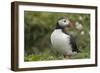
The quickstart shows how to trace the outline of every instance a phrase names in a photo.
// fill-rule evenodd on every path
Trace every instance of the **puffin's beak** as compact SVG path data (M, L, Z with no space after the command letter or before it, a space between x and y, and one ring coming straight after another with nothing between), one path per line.
M75 22L71 21L70 20L69 27L74 28L75 26Z

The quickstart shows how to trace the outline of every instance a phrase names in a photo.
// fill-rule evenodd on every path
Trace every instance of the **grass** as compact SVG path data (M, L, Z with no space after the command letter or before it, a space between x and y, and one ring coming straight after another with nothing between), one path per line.
M51 51L49 50L44 51L43 53L35 54L27 55L26 57L26 54L24 60L28 62L31 61L42 61L55 60L63 60L64 58L62 54L55 54ZM71 59L83 59L90 58L90 56L89 51L87 51L81 50L81 53L79 53L76 55L71 57Z

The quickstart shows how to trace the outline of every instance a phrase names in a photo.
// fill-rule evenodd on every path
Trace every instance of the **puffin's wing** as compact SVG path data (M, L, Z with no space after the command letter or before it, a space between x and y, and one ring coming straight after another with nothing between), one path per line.
M77 47L75 39L71 36L70 37L70 42L72 49L73 53L74 51L79 52L81 51L77 48Z

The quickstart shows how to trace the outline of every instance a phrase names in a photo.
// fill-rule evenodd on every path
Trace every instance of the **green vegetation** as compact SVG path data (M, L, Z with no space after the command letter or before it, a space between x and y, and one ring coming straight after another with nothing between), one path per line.
M90 27L90 15L88 14L81 14L77 13L79 14L71 13L64 13L48 12L43 12L29 11L25 11L24 14L24 19L25 27L24 25L25 31L24 29L25 36L24 41L25 39L25 49L24 53L25 52L24 56L25 56L24 60L27 61L35 61L52 60L61 60L65 58L60 54L55 51L54 50L52 47L50 40L50 36L56 25L57 21L59 18L64 16L65 18L66 16L71 20L77 22L81 24L82 24L83 28L80 32L79 30L78 32L78 30L74 29L68 32L71 34L76 38L76 40L78 47L81 51L82 52L77 55L72 57L72 59L80 59L89 58L90 56L90 37L89 33ZM85 34L81 34L81 32L82 30L84 33Z

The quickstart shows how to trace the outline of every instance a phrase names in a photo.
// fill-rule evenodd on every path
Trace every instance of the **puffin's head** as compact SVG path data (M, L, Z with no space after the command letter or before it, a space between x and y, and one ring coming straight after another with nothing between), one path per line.
M59 29L66 30L73 27L73 25L71 21L66 17L67 18L63 17L59 19L58 19L56 27L56 29Z

